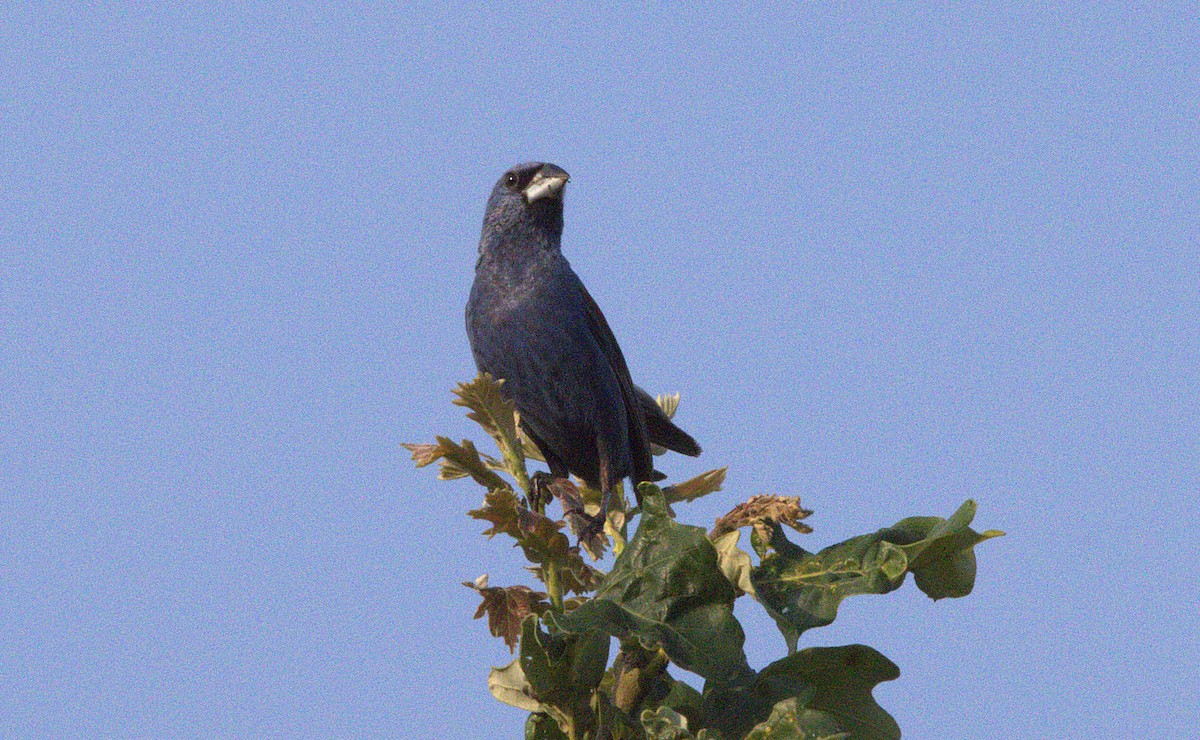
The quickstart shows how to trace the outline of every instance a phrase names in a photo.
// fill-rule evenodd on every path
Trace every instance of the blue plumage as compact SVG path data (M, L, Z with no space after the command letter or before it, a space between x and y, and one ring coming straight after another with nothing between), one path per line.
M621 351L602 313L560 251L563 222L563 190L569 175L554 164L531 163L516 166L504 174L491 193L485 214L475 278L466 312L467 333L478 369L505 380L501 391L517 405L523 429L539 447L556 478L574 474L605 493L605 504L614 484L627 476L637 482L655 479L650 448L651 443L694 456L701 450L694 440L671 422L648 395L633 384Z

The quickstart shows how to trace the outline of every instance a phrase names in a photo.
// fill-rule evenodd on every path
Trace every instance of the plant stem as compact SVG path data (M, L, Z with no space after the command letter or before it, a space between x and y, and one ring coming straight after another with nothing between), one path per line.
M536 513L544 515L546 502L539 496L534 494L525 463L524 451L519 438L506 438L500 445L502 454L512 473L520 490L524 493L527 501L531 502ZM558 563L549 561L542 566L552 610L560 613L564 611L563 596Z
M503 457L514 477L519 488L529 500L531 496L531 486L525 463L525 459L519 439L505 439L500 446ZM540 510L545 507L538 505L538 513L544 513Z
M559 613L564 611L563 597L561 584L559 574L558 563L551 561L547 561L544 565L545 580L552 609Z

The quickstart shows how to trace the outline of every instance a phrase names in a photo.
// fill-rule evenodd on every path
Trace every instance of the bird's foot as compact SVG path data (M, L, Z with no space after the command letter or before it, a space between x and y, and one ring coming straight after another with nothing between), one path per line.
M544 471L537 471L530 478L530 499L529 503L531 508L537 511L542 511L546 505L554 499L554 495L552 491L551 486L556 479L550 474Z
M580 541L592 539L603 535L604 529L607 519L606 512L602 511L595 515L591 515L579 510L576 514L579 518L581 526L578 529L578 537Z

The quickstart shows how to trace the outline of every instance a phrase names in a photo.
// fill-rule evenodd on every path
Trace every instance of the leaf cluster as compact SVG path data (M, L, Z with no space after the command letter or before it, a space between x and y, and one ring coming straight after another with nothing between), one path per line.
M615 496L603 534L578 542L582 514L597 512L598 494L579 483L526 473L526 461L542 457L520 431L519 417L500 392L501 383L485 375L455 388L456 401L496 442L498 458L480 452L470 440L407 445L418 467L438 462L440 479L471 478L485 489L482 504L468 515L489 524L482 534L513 539L546 591L522 585L491 587L486 576L464 583L482 596L474 618L488 617L489 630L517 654L511 664L491 670L487 685L496 699L529 712L525 738L631 738L653 740L764 738L899 738L900 728L871 695L876 684L898 678L899 668L875 649L861 645L796 649L803 632L832 623L843 598L858 594L885 594L900 587L910 572L918 588L933 599L965 596L972 590L976 574L975 545L1003 533L970 529L976 503L967 500L950 518L918 517L811 552L788 540L784 527L801 534L812 533L798 498L759 495L736 506L709 530L677 522L672 507L721 490L726 474L724 467L674 485L640 484L641 509L630 509L622 493ZM749 595L778 623L788 654L757 672L748 664L743 648L745 635L732 610L736 599ZM671 668L696 674L705 681L702 693L671 676ZM610 545L616 558L607 573L584 561L601 559ZM678 406L678 396L659 396L659 403L670 416ZM754 557L739 546L741 529L748 529ZM562 519L550 518L545 509L553 501L561 507ZM631 538L627 528L636 515L638 524ZM576 533L574 546L565 529Z

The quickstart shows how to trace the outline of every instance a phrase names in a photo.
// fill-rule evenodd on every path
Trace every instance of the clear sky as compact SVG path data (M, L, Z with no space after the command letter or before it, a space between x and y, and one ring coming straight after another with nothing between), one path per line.
M480 502L476 488L414 469L400 443L479 434L449 401L451 384L475 375L462 323L486 195L505 167L526 160L552 161L569 171L564 251L606 313L639 385L684 394L678 421L705 446L701 459L659 458L674 478L729 464L726 490L680 512L702 526L755 492L797 495L814 511L809 550L919 514L949 515L967 497L980 502L976 526L1009 533L981 546L977 592L965 599L930 603L911 583L892 596L848 599L835 626L806 633L801 645L871 644L900 665L902 677L875 692L911 738L1177 737L1200 724L1200 558L1200 26L1194 6L843 7L602 10L575 4L301 6L200 4L168 10L5 4L0 19L0 736L225 735L518 737L524 714L495 702L485 690L486 670L511 658L472 616L478 597L458 583L489 572L495 584L524 582L519 555L464 514ZM785 642L754 604L739 605L753 667L782 656Z

